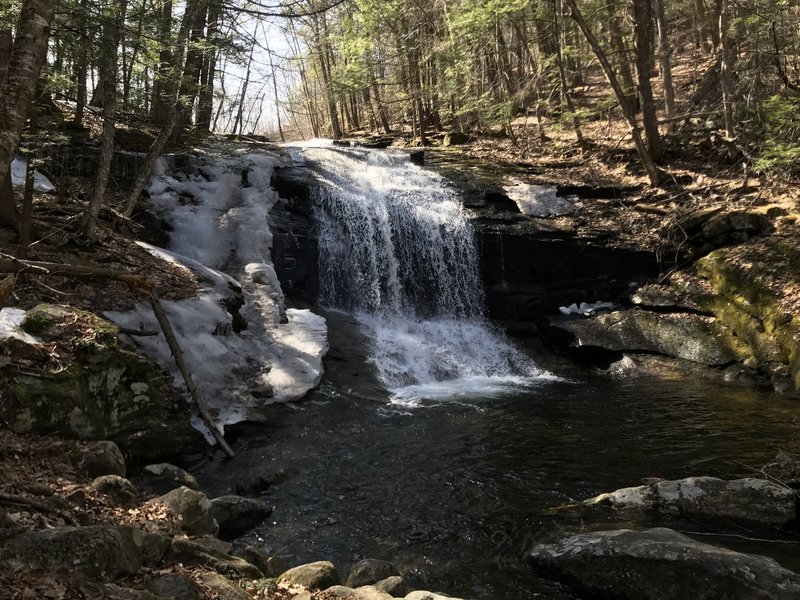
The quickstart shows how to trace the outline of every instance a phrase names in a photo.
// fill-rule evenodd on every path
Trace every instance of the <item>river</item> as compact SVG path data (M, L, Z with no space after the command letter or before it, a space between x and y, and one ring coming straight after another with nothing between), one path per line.
M621 487L638 485L644 477L679 478L695 474L730 478L750 474L782 449L800 451L800 426L795 401L775 394L696 379L614 378L575 369L547 371L484 318L473 237L452 190L443 179L386 154L301 147L294 155L316 172L320 181L315 216L320 232L320 300L331 325L331 349L322 386L300 404L271 406L268 423L236 428L238 457L232 464L217 458L192 470L210 493L231 493L256 475L271 483L264 496L277 507L271 518L242 539L297 564L322 559L333 561L343 575L355 561L368 557L392 561L416 587L479 600L565 599L578 597L574 591L536 576L525 563L525 553L536 543L550 540L562 532L614 525L608 514L592 519L553 508ZM735 524L715 524L725 535L711 538L708 523L637 517L624 525L667 524L705 539L776 556L788 566L800 567L792 556L791 533L743 529ZM345 321L358 329L348 336Z

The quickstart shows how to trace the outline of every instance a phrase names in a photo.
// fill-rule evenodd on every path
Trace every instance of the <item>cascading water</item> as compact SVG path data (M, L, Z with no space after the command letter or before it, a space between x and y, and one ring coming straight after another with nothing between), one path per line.
M406 157L361 149L343 149L313 146L302 148L302 159L315 171L320 183L315 192L314 207L319 236L320 304L353 313L372 341L371 357L381 379L396 403L415 404L422 400L468 395L490 395L509 386L527 385L544 374L483 317L483 296L473 231L464 216L457 193L443 178L409 163Z

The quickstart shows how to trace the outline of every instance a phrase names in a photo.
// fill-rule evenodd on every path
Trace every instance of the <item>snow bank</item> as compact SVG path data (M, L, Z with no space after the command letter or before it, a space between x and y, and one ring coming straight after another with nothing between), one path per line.
M271 262L272 237L266 219L277 198L269 183L272 170L279 157L268 154L253 154L199 160L188 177L171 173L162 160L149 186L152 209L172 225L170 251L142 244L150 252L196 273L202 285L202 293L197 298L163 303L201 394L222 425L246 419L259 419L259 409L268 403L297 400L318 384L323 372L322 357L328 349L325 319L306 310L285 310L283 293ZM133 312L107 314L117 324L136 329L159 329L148 305L140 305ZM173 366L172 356L162 336L136 337L133 341L162 364ZM247 327L241 330L231 313L236 306ZM177 370L173 370L179 387L184 387Z
M26 314L26 310L15 308L5 307L0 310L0 341L8 339L16 339L32 345L41 343L38 339L28 334L21 329L20 326L24 319Z
M17 155L11 163L11 169L12 185L16 187L20 187L25 185L27 166L27 158L22 156ZM38 171L34 171L34 190L38 192L47 193L52 193L56 191L55 185L45 176Z
M506 193L517 205L522 213L529 216L541 217L554 216L571 213L583 206L576 196L558 196L555 187L515 182L514 185L503 187Z

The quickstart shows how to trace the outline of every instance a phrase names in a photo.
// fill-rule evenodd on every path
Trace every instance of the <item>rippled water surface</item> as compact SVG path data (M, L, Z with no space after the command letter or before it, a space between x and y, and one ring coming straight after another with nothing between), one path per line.
M370 557L392 560L418 587L478 599L575 598L575 592L536 577L523 562L527 548L561 530L575 530L590 525L550 511L552 507L639 482L642 477L678 478L691 475L740 476L770 460L779 448L800 451L797 401L776 395L694 381L614 380L584 375L572 381L541 381L538 385L489 399L453 397L409 409L350 399L327 386L297 407L275 407L270 424L247 428L238 440L238 459L233 463L212 463L203 467L199 479L217 493L234 489L236 482L262 470L277 479L264 496L277 507L271 519L245 538L270 551L280 552L292 563L331 559L343 574L358 559ZM742 538L755 536L732 527L745 550L779 553L785 542L757 545ZM702 528L702 524L683 524L684 532Z

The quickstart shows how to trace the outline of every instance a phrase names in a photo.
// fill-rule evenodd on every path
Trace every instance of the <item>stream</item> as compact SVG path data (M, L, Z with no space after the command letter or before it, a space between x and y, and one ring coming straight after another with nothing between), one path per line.
M285 558L291 565L331 559L344 577L352 564L365 557L391 560L415 587L476 600L577 599L573 590L537 577L525 563L525 554L536 542L550 541L561 532L603 527L668 525L706 540L773 556L791 568L800 568L791 533L749 530L729 522L712 537L708 523L640 517L620 524L606 515L594 521L551 509L621 487L639 485L643 477L679 478L693 475L746 476L775 456L778 449L800 451L800 425L795 401L775 394L694 379L611 378L574 369L549 373L484 318L473 235L451 187L439 177L388 154L327 148L298 148L292 156L314 170L320 183L314 203L320 248L320 304L329 324L331 347L322 386L299 404L270 406L267 424L246 424L233 429L238 458L229 463L217 458L192 468L208 495L245 492L256 483L276 509L269 520L241 539Z

